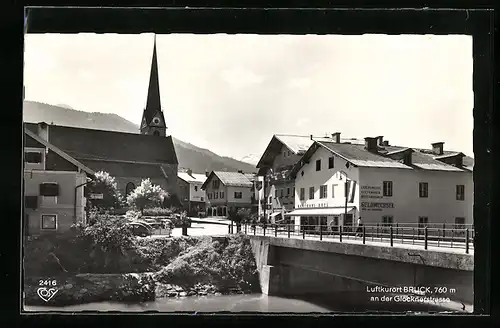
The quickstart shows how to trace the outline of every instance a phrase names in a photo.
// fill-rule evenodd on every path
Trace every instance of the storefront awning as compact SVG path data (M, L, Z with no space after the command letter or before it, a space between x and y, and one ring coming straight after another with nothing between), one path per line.
M341 207L343 208L306 208L296 209L291 212L285 214L285 216L329 216L340 215L345 213L345 207ZM348 213L352 212L355 208L356 207L348 207L347 209L347 213Z

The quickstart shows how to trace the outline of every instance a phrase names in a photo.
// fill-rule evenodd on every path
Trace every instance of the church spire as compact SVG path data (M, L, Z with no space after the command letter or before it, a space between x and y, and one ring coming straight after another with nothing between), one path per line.
M166 128L164 117L161 108L159 85L158 70L156 43L156 34L154 37L154 43L152 60L149 83L146 106L143 115L141 126L141 134L149 134L165 136Z

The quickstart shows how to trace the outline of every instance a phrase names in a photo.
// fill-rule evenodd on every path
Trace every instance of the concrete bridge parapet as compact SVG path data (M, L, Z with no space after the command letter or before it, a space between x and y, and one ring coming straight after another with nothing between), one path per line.
M473 255L414 249L407 249L400 247L383 247L370 245L326 242L322 241L279 238L264 236L249 236L259 272L262 292L271 295L278 295L310 293L347 292L362 294L366 297L367 290L374 286L405 287L428 287L428 291L444 290L448 291L432 297L448 297L453 300L473 304L473 276L474 262Z

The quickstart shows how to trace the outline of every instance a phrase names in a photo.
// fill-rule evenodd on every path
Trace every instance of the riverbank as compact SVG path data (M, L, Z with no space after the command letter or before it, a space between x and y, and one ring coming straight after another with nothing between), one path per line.
M101 245L92 244L78 236L59 236L51 238L37 238L28 242L25 260L24 300L27 305L61 306L97 302L142 302L153 301L158 298L180 298L190 296L221 295L252 293L260 292L257 269L248 238L242 235L231 235L224 239L212 241L211 237L183 237L164 239L133 239L128 248L117 251L108 251L114 245L106 245L107 249L100 248ZM37 292L41 288L42 296ZM45 293L56 293L51 295Z

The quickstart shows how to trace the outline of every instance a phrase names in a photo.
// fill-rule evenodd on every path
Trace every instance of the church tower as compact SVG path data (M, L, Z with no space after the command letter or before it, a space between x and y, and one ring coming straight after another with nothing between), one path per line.
M158 69L156 47L156 36L155 34L151 69L150 76L146 107L144 110L140 128L140 133L143 134L166 137L166 129L167 129L163 113L161 108L158 73Z

